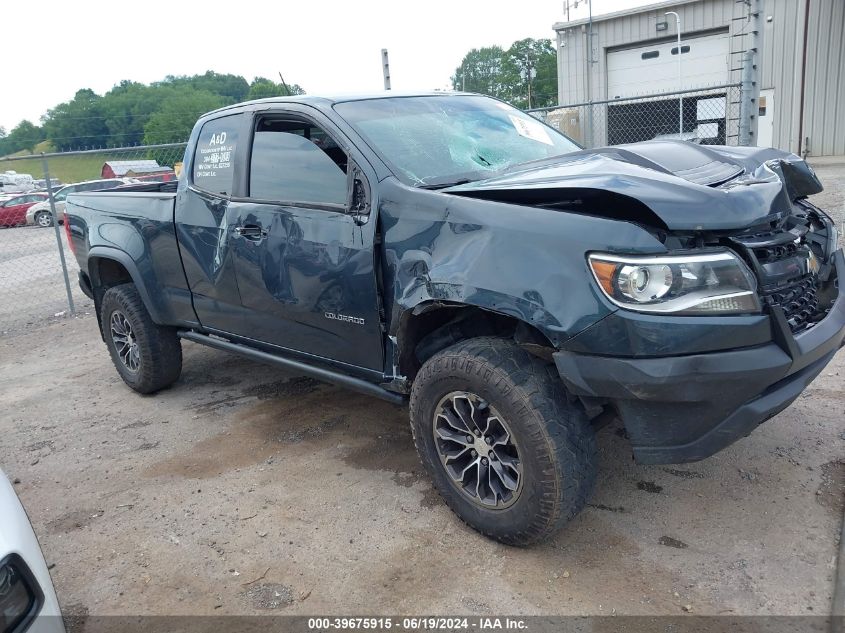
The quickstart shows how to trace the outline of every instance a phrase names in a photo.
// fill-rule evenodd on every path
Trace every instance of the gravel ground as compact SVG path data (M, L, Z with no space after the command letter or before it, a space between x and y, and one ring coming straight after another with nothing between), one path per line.
M845 204L845 157L823 157L825 158L808 159L825 187L823 192L810 198L813 203L827 212L835 222L839 229L840 243L845 244Z
M184 375L174 387L154 397L141 397L121 384L97 335L95 318L70 319L0 342L0 454L40 537L64 609L77 614L347 613L678 614L688 604L699 614L825 614L829 608L845 475L843 436L845 354L841 354L793 406L729 449L701 463L674 467L635 466L619 427L606 428L600 435L601 475L590 506L551 542L524 551L495 544L462 525L442 503L420 470L403 409L186 342Z
M491 542L461 524L433 492L414 451L404 409L186 342L184 372L176 386L151 398L127 390L112 367L91 315L38 322L0 338L0 465L13 479L41 541L64 611L74 614L528 614L683 614L686 605L696 614L828 614L845 492L845 389L845 354L841 352L799 400L754 433L718 455L695 464L667 467L635 465L620 426L610 426L599 434L601 473L591 504L554 539L532 549L514 549ZM845 168L834 164L817 168L831 188L816 201L842 217Z

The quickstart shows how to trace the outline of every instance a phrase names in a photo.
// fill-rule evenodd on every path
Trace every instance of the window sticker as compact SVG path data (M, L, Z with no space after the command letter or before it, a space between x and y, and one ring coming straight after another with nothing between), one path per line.
M547 131L543 125L537 121L532 120L509 114L508 116L517 132L522 136L547 145L553 145L553 142L549 136Z
M201 131L197 144L194 168L193 178L196 185L208 191L215 193L231 194L234 175L234 165L233 161L237 143L238 131L237 127L239 115L224 117L207 122Z
M229 141L229 133L223 131L217 134L212 134L205 146L201 146L199 150L200 158L196 175L197 178L210 177L217 177L217 170L226 170L231 168L231 158L235 148L235 144Z

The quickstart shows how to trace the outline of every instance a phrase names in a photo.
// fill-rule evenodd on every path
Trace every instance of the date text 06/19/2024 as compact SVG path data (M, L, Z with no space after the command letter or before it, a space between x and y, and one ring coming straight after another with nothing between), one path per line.
M525 620L517 618L481 617L476 618L458 617L405 617L401 618L381 617L318 617L308 619L308 630L314 632L336 630L385 630L396 629L402 631L418 631L431 630L435 631L476 630L526 630L527 626Z

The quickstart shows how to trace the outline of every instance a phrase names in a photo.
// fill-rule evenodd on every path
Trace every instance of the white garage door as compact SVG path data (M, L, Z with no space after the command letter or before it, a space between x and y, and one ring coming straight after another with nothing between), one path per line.
M678 90L678 62L677 41L609 52L607 58L608 99L613 99ZM681 52L682 80L680 89L685 90L725 84L729 82L729 33L725 33L685 39L682 33Z

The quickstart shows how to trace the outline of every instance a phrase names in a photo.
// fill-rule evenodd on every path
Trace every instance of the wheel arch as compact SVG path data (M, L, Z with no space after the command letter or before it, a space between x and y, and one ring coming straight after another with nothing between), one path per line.
M495 336L512 339L519 345L535 355L551 361L551 354L556 348L548 336L535 326L513 315L480 306L440 300L428 300L402 312L399 317L396 340L397 365L402 375L411 382L424 362L440 351L460 341L482 336Z
M133 283L139 292L140 296L154 323L161 324L161 314L151 296L140 272L137 265L128 253L118 249L107 247L93 247L88 254L88 275L93 292L98 321L100 320L100 307L103 295L111 287L125 283Z

